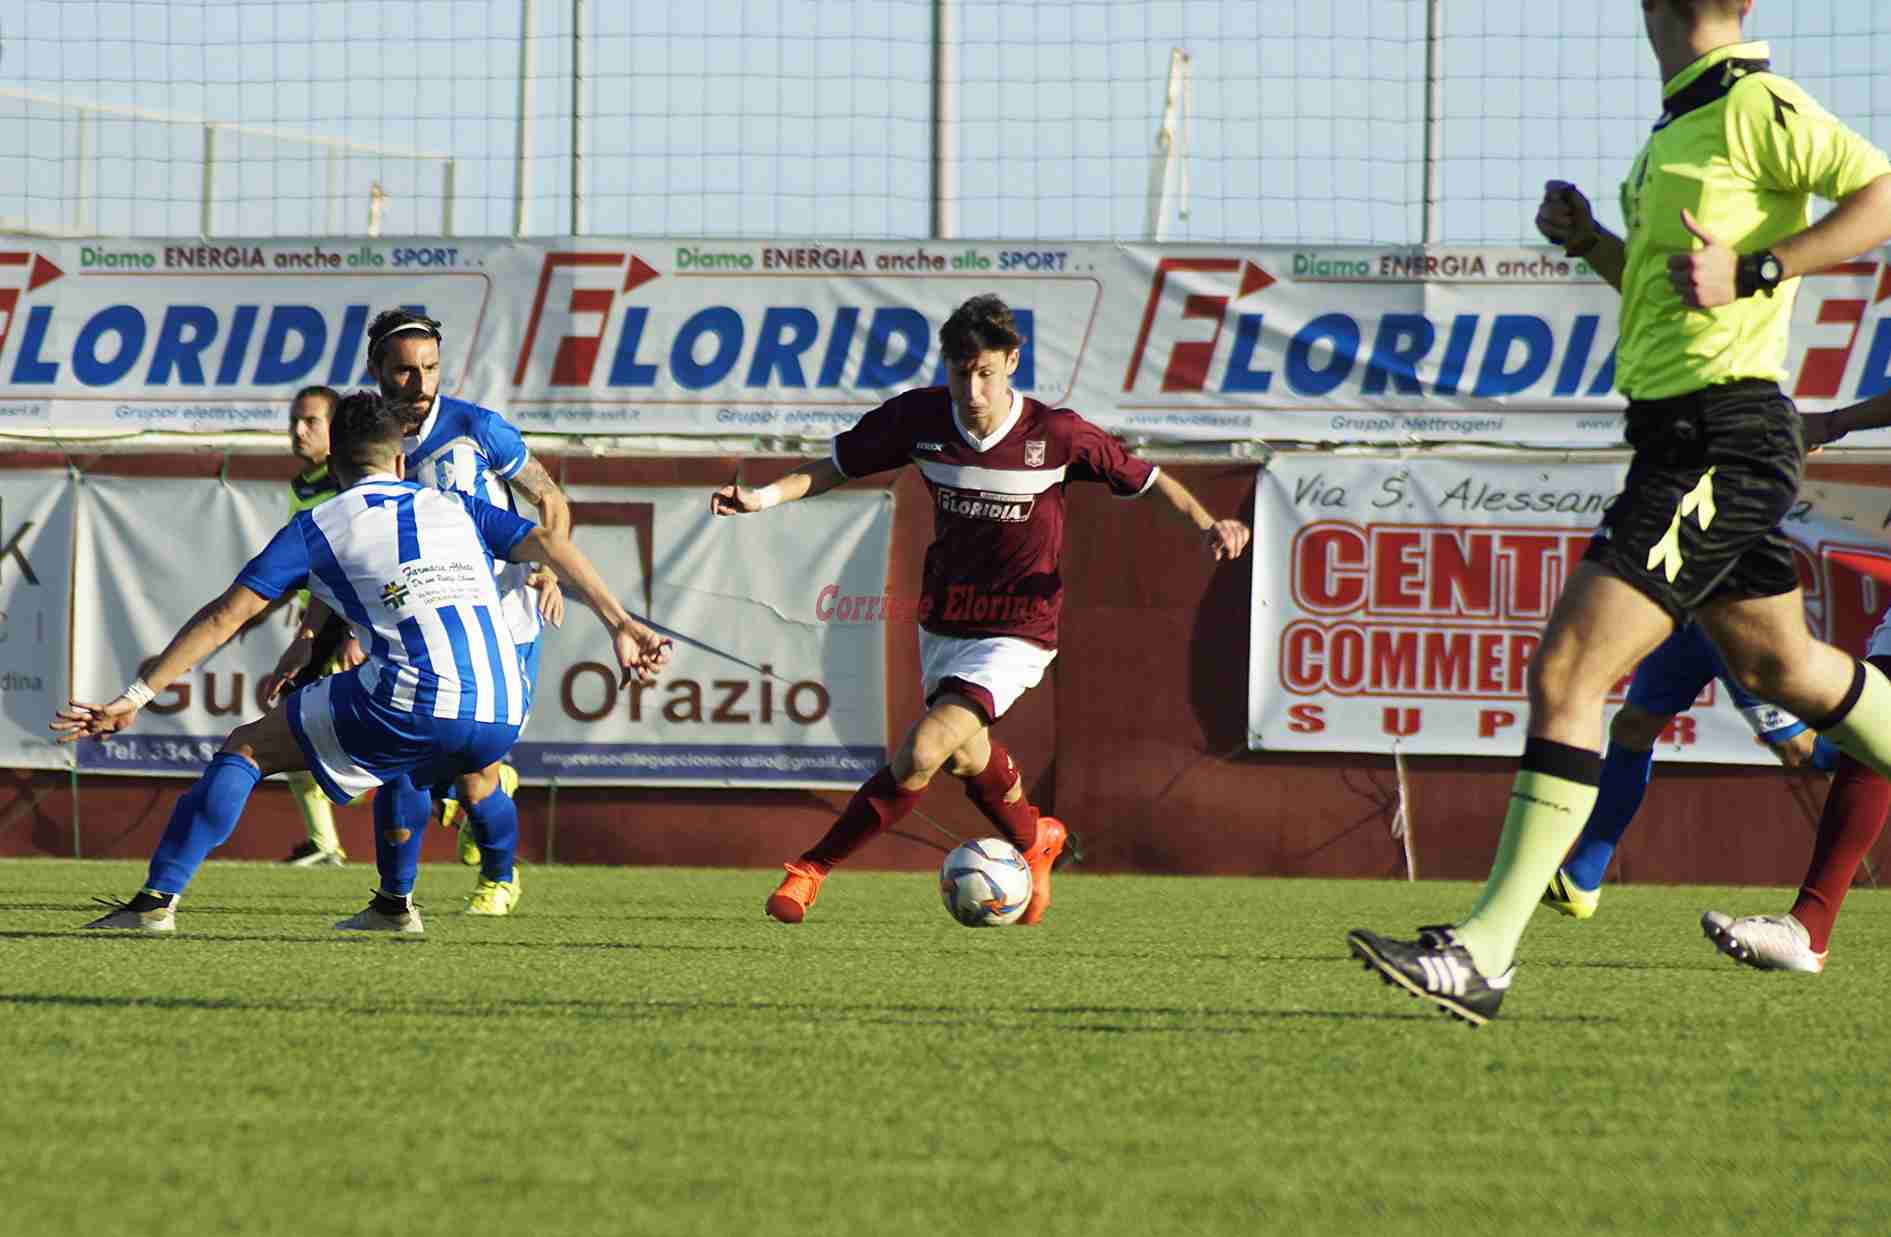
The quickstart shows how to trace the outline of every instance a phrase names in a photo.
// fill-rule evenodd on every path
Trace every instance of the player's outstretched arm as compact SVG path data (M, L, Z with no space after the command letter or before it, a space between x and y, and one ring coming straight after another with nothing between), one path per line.
M531 459L509 480L538 510L541 517L538 523L543 527L564 534L570 534L571 516L568 498L537 459Z
M831 459L819 459L796 469L770 485L751 489L731 483L712 492L710 503L711 513L718 516L753 514L781 504L815 496L837 487L847 479Z
M1202 533L1205 544L1216 560L1232 560L1240 557L1249 543L1251 532L1245 523L1236 519L1216 519L1183 484L1164 471L1158 474L1154 487L1179 515Z
M194 666L228 642L249 621L268 607L270 601L243 585L233 584L226 592L199 610L178 632L143 676L133 681L120 695L102 706L73 700L57 713L51 727L60 743L115 733L129 726L143 706Z
M655 677L669 661L671 643L626 612L594 565L568 536L538 527L519 540L507 557L512 561L536 561L546 563L594 611L612 635L614 648L623 676L620 686Z
M568 535L572 526L569 499L537 459L529 459L507 483L517 488L538 510L540 526ZM555 627L561 627L564 615L564 601L555 572L540 569L528 576L526 583L538 592L538 609L544 620Z
M1549 241L1563 246L1566 256L1582 259L1619 293L1627 258L1625 242L1596 221L1589 200L1573 183L1553 180L1546 183L1544 195L1535 222L1540 233Z

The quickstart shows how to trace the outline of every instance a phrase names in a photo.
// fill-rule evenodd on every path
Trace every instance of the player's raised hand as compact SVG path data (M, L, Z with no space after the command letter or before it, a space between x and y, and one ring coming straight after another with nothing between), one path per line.
M1204 531L1205 542L1216 561L1239 559L1251 539L1251 531L1243 521L1232 519L1223 519L1216 522Z
M85 738L100 737L121 731L130 725L139 712L139 707L122 695L103 706L71 700L65 708L57 712L50 728L55 734L57 743L71 743Z
M633 621L628 626L617 629L613 635L614 651L622 673L620 687L628 686L633 682L647 682L655 679L668 665L673 647L672 641Z
M1669 279L1680 299L1691 308L1708 309L1732 303L1738 296L1738 253L1706 231L1688 209L1681 208L1681 223L1705 247L1687 252L1670 255L1668 262Z
M719 516L750 514L763 510L764 506L757 498L754 490L731 483L714 491L711 496L710 507L712 514Z
M540 566L527 575L525 583L538 591L538 610L544 621L555 628L561 628L566 608L562 590L555 574L551 569Z
M1598 231L1590 202L1573 183L1557 180L1546 182L1544 194L1535 222L1540 233L1550 242L1568 247L1580 243Z

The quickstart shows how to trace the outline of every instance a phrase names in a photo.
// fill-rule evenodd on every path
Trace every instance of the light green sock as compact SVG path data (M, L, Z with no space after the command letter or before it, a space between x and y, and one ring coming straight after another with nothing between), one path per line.
M287 779L293 797L303 818L309 841L326 852L342 853L329 800L311 774L305 771L288 774Z
M1824 731L1824 735L1842 750L1883 776L1891 777L1891 684L1879 670L1868 663L1858 662L1863 678L1860 694L1854 704L1837 724Z
M1520 770L1514 782L1498 852L1482 896L1470 916L1457 928L1457 935L1483 975L1495 978L1511 967L1519 940L1551 879L1588 818L1598 795L1598 787L1527 769Z

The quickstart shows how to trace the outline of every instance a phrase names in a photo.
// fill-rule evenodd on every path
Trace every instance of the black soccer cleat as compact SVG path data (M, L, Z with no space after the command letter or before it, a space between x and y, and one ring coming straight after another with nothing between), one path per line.
M1385 983L1397 985L1473 1026L1482 1026L1496 1015L1516 971L1514 966L1492 980L1479 973L1467 949L1458 943L1454 929L1448 926L1420 927L1418 941L1409 942L1383 938L1362 929L1347 933L1348 948L1371 970L1376 970Z

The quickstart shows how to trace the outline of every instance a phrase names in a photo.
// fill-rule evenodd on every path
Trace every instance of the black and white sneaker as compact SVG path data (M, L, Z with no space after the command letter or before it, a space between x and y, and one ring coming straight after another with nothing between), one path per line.
M99 904L111 908L108 913L83 925L86 929L125 930L152 933L169 933L175 931L175 910L178 894L155 894L141 890L128 901L105 898L94 898Z
M1468 950L1458 943L1454 929L1448 926L1420 927L1418 941L1408 942L1384 938L1364 930L1353 930L1346 935L1350 951L1363 961L1367 970L1376 970L1386 984L1395 984L1475 1027L1483 1025L1496 1015L1515 974L1514 965L1498 977L1486 979L1477 969Z

